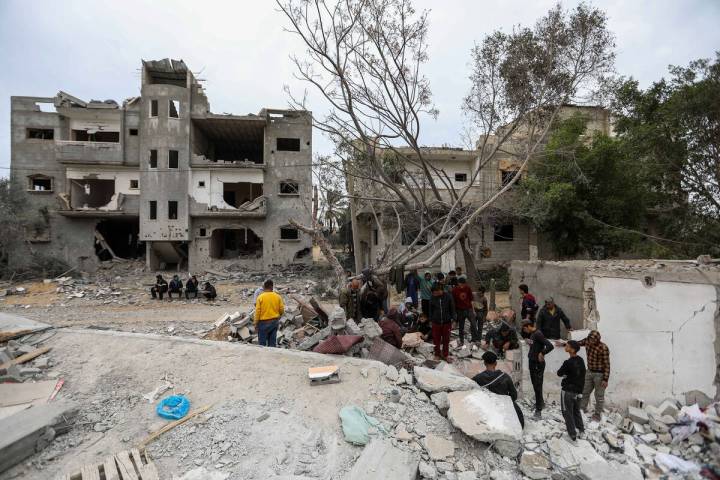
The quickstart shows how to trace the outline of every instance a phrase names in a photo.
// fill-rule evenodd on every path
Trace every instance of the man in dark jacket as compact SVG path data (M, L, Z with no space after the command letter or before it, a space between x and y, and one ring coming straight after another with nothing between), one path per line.
M189 299L191 295L195 298L197 298L198 294L199 282L194 274L186 281L185 288L185 293L186 299L190 300Z
M518 396L517 391L510 377L505 373L496 369L498 356L491 352L485 352L482 356L486 369L472 378L480 386L486 388L493 393L500 395L509 395L511 398L520 423L524 429L524 417L522 412L516 402Z
M174 275L169 284L168 289L168 298L171 299L173 294L177 294L179 299L182 297L183 284L178 275Z
M153 299L159 298L161 300L163 299L163 295L168 291L168 284L166 280L160 275L156 275L156 281L155 285L151 289L151 294Z
M561 335L560 322L562 322L568 331L572 331L569 319L568 318L560 307L556 305L553 298L549 297L545 301L544 307L538 312L536 323L538 330L542 331L545 337L549 339L560 339Z
M580 347L577 341L570 340L565 345L565 351L571 356L562 365L557 374L563 378L561 385L561 409L565 422L568 434L573 443L577 440L578 433L581 437L584 433L584 426L581 413L580 404L585 381L586 368L583 359L577 355Z
M534 418L540 419L542 410L544 408L543 385L545 366L545 360L544 356L554 349L553 345L548 341L540 330L538 330L534 323L529 320L524 320L522 324L522 332L524 337L528 339L530 346L528 355L529 363L528 362L530 376L535 395L535 409Z
M492 330L486 334L485 343L486 346L491 347L498 353L503 356L507 350L519 349L519 342L516 331L507 324L503 322L500 327Z
M346 318L351 318L357 322L358 322L362 319L360 306L361 302L360 285L361 287L360 280L354 277L339 293L339 300L338 298L339 305L345 312Z
M217 293L215 287L209 282L206 281L204 285L203 292L204 297L209 301L213 300L217 297Z
M449 354L449 343L452 324L456 317L454 302L451 294L446 292L442 284L438 282L432 286L432 295L429 306L429 316L432 326L433 342L435 346L435 357L441 358L450 363Z

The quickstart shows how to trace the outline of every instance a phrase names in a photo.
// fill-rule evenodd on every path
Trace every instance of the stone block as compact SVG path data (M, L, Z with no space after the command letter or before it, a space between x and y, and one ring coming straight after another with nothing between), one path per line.
M413 370L418 387L427 392L434 393L443 391L447 392L454 391L465 391L480 388L475 382L468 378L461 375L457 375L423 367L415 366Z
M632 406L628 406L628 417L636 423L641 424L646 424L649 422L649 418L648 414L645 410Z
M428 434L423 441L424 446L431 460L436 461L445 459L454 456L455 444L452 440L449 440L434 434Z
M389 440L377 439L372 439L356 461L347 478L351 480L382 480L390 478L401 480L416 480L418 472L419 459L412 454L395 447Z
M521 455L519 467L522 473L526 476L534 480L537 480L551 478L552 474L550 461L546 457L539 453L531 451L526 451Z
M575 446L563 438L552 438L548 443L549 452L552 463L563 469L570 469L575 470L581 465L586 463L601 462L605 461L587 440L578 440Z
M670 416L676 418L679 412L679 409L676 402L670 399L665 399L657 408L657 409L661 416L669 415Z
M419 473L421 478L424 479L434 480L437 479L438 473L433 463L429 462L421 461L419 464Z
M583 463L580 467L578 471L582 478L589 480L606 480L611 479L634 480L643 480L644 477L641 468L636 464L630 462L623 464L613 460L608 462L603 460L602 462Z
M445 414L449 408L448 397L448 392L437 392L430 395L431 400L435 405L441 413Z

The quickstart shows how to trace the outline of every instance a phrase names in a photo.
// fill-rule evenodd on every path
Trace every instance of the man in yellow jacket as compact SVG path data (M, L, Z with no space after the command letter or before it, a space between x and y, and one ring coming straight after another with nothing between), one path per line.
M258 342L261 346L276 347L277 334L279 319L284 314L284 304L280 295L273 291L274 284L272 280L268 279L263 283L263 291L257 298L255 303L254 322L258 336Z

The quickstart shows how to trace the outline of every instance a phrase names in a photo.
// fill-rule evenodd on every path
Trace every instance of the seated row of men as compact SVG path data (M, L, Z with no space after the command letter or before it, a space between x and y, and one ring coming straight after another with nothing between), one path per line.
M196 298L201 294L208 300L213 300L218 296L215 288L210 282L206 281L202 289L199 288L199 282L195 275L190 276L186 281L184 286L178 275L174 275L169 283L158 273L154 286L150 290L152 298L162 300L166 292L169 300L171 300L173 295L177 294L178 298L182 298L184 289L185 299Z

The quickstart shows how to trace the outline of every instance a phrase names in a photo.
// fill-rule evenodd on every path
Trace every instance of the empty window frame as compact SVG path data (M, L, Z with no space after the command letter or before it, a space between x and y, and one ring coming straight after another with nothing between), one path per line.
M379 242L379 233L378 229L373 229L373 245L377 246Z
M277 151L300 151L300 138L276 138L276 147Z
M150 103L150 117L158 117L158 100L151 100Z
M129 186L130 189L139 189L139 180L137 179L131 179L129 183L130 183Z
M178 216L178 202L176 201L168 201L168 219L171 220L177 220Z
M32 175L28 177L28 183L27 190L37 192L52 192L53 188L53 182L52 177L47 176L43 175Z
M205 181L198 181L198 187L200 188L204 188L205 186Z
M519 171L515 170L504 170L502 171L501 172L501 181L502 187L503 187L509 184L517 173ZM517 184L520 182L522 177L519 177L517 182L515 183Z
M153 169L157 169L158 151L155 149L151 149L150 152L149 164L149 168Z
M280 240L299 240L299 232L297 228L290 226L284 226L280 228Z
M299 183L295 181L290 180L280 181L280 194L287 195L299 195Z
M176 169L178 168L179 160L179 155L177 150L169 150L168 153L168 168L172 169Z
M494 233L493 240L496 242L514 241L514 228L513 224L504 224L502 225L494 225Z
M157 218L157 201L149 201L149 219L152 220L156 220Z
M180 102L177 100L169 100L168 105L168 117L171 118L179 118L180 110Z
M29 139L50 140L54 140L54 129L38 128L26 128L26 138Z
M455 173L455 181L458 182L467 182L467 173Z
M199 236L204 237L207 235L207 231L206 228L200 228L199 231Z
M129 135L132 136L138 136L139 132L138 129L134 128L130 128L132 129L129 129Z

